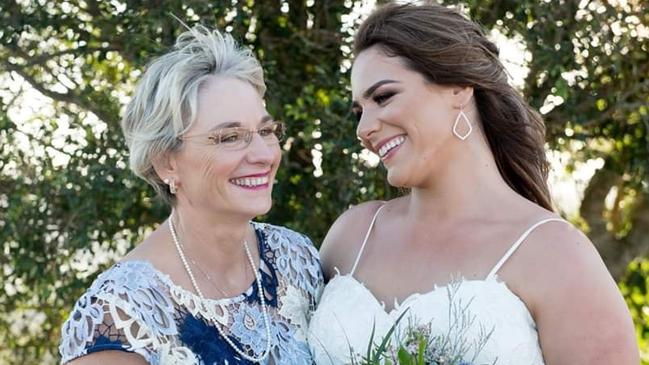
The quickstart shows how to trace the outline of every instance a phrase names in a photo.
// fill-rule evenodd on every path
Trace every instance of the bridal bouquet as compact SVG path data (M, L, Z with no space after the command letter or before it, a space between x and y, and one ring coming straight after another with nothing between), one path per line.
M391 365L395 364L406 365L484 365L475 363L477 357L493 333L493 328L487 331L483 326L479 325L477 340L469 341L466 336L469 329L476 325L476 316L468 312L471 301L463 303L455 297L461 283L453 283L446 288L449 301L449 327L444 333L433 333L431 322L420 324L409 318L407 323L401 328L397 327L409 310L404 311L387 333L378 346L373 347L375 334L373 329L366 354L361 360L352 359L352 365ZM496 364L495 360L491 365Z

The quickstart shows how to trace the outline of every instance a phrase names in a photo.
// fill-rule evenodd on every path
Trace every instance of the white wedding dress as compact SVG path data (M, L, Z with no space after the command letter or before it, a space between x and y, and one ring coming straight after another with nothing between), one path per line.
M468 350L463 358L466 364L477 365L487 364L506 365L544 365L535 323L524 302L508 288L505 282L499 280L497 274L501 267L535 228L550 221L566 222L555 218L540 221L529 228L511 247L483 280L457 280L447 286L436 286L429 292L412 294L400 303L395 303L394 310L388 311L365 286L353 276L381 207L379 208L371 223L351 272L345 275L338 274L325 286L317 308L311 318L308 333L308 342L317 365L344 364L356 363L366 355L370 338L376 347L402 314L407 311L396 327L395 333L403 333L405 326L429 324L432 335L444 335L450 332L450 338L461 336L468 346ZM458 329L457 322L464 315L464 329ZM480 351L476 351L478 341L487 339ZM392 341L398 341L397 335L393 335Z

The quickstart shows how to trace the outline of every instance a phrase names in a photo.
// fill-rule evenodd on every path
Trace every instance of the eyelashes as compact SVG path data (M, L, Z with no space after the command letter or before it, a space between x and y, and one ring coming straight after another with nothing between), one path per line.
M395 95L395 93L390 91L391 92L386 92L378 94L372 97L373 100L376 104L381 105L387 101L393 96Z
M372 101L378 105L381 106L388 101L395 95L396 95L396 92L390 91L385 91L387 92L379 93L375 94L372 98ZM362 108L359 106L355 106L357 107L352 108L352 113L354 116L357 122L359 122L362 115Z

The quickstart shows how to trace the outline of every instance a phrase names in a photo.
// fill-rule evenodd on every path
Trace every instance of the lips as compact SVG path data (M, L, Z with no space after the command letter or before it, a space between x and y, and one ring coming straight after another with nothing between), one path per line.
M252 188L263 187L268 186L269 182L269 173L264 173L262 174L250 175L242 177L230 179L229 181L234 184L241 187L248 188Z
M399 146L405 142L405 137L404 135L400 135L391 138L385 142L378 145L380 146L377 150L377 152L380 158L382 158L386 156L391 150Z

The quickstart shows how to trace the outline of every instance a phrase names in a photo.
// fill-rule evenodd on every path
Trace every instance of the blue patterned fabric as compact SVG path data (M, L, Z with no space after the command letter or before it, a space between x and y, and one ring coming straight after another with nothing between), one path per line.
M121 350L139 354L152 364L252 364L247 360L241 358L219 334L214 324L205 319L217 315L221 328L236 345L251 354L257 355L264 350L266 343L266 332L263 319L258 288L254 282L245 293L236 297L216 300L202 299L174 284L169 277L145 261L128 261L117 264L99 276L88 290L77 302L68 320L63 326L60 352L63 363L90 353L107 350ZM274 364L313 364L312 358L306 340L306 332L309 318L324 282L316 250L305 236L282 227L253 222L259 245L262 284L271 319L272 354L263 362L267 365L272 357Z

